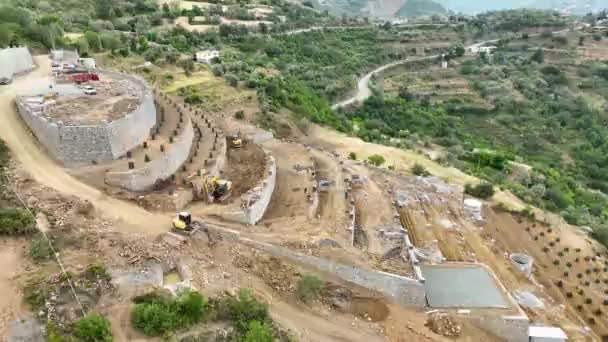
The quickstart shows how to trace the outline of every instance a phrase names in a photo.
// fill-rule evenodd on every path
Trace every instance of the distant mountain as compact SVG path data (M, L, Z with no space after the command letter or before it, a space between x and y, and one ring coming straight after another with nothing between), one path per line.
M574 14L584 14L593 11L598 11L603 8L608 8L608 0L500 0L496 1L480 0L435 0L449 10L469 14L476 14L488 11L520 8L551 9Z
M439 3L431 0L406 0L405 4L400 8L396 15L400 17L427 16L438 14L446 14L447 12L446 8Z

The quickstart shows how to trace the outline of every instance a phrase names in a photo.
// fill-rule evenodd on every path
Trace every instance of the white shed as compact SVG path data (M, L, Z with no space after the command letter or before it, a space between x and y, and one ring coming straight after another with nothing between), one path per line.
M555 327L533 326L529 326L529 342L563 342L568 340L567 336L564 331L560 328Z
M216 50L205 50L203 51L197 52L195 55L195 61L202 63L211 64L213 60L219 57L220 55L220 51Z

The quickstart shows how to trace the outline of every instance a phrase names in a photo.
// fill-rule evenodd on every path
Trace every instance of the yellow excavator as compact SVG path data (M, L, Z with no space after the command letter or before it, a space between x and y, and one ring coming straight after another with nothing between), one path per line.
M173 221L173 231L179 234L184 235L191 235L200 230L204 230L204 226L200 222L196 221L192 221L192 215L188 212L180 212L177 216Z
M234 134L229 140L231 149L232 148L241 148L243 145L243 141L239 136L238 134Z
M198 221L192 220L192 215L188 212L181 212L177 214L177 217L173 221L173 225L172 229L173 233L183 236L190 237L199 232L206 233L210 243L213 243L212 237L209 235L209 231L208 226Z
M216 176L206 176L204 180L205 193L210 201L217 202L222 202L231 196L232 192L232 182L228 180L220 178Z

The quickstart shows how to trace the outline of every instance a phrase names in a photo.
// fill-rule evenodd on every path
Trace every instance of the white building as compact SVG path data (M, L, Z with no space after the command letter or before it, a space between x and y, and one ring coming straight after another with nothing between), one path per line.
M200 63L211 64L214 59L219 57L220 55L220 51L214 49L212 50L206 50L198 52L195 55L195 61L199 62Z
M497 47L495 46L481 46L475 45L470 48L470 51L475 54L485 53L489 55L493 53L493 51L497 49Z

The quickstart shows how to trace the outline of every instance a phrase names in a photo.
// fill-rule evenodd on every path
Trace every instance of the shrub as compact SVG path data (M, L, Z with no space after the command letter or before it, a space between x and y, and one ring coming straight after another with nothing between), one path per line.
M412 166L411 171L414 175L421 176L425 177L430 175L430 174L423 165L419 164L420 163L416 163Z
M465 189L465 193L478 198L485 199L491 198L494 194L494 190L493 185L489 183L484 182L474 186L470 184L466 184Z
M229 305L230 316L234 324L236 329L239 333L244 334L248 331L249 323L253 321L265 322L268 318L268 306L264 303L257 302L257 300L248 289L240 289L239 293L237 298L231 298Z
M91 313L76 322L74 332L75 341L92 342L109 342L114 340L112 335L110 322L99 314Z
M236 112L235 111L234 118L240 120L244 119L245 115L244 116L244 111L242 110L240 110Z
M251 321L249 324L247 334L245 335L244 342L272 342L273 340L272 332L268 324L262 323L258 321Z
M33 218L27 210L18 208L0 208L0 235L25 235L30 234L36 231Z
M30 242L29 251L30 256L36 261L39 262L49 260L53 254L53 252L50 246L49 241L41 234L39 234Z
M297 295L302 301L307 303L317 298L319 294L321 287L322 283L320 279L313 275L307 274L302 277L298 282L297 287Z
M239 86L238 85L238 81L239 81L238 77L232 74L226 74L224 77L230 86L235 87Z
M373 155L369 157L368 156L368 160L372 165L376 166L380 166L385 163L385 160L383 156L379 155Z
M217 77L219 77L223 75L224 74L224 70L222 66L220 65L216 65L212 67L212 71L214 76Z
M169 298L155 292L134 298L136 304L132 313L132 325L148 336L159 336L178 329L190 326L201 321L204 315L207 303L206 299L198 293L193 291L184 291L175 298Z
M85 277L90 280L92 281L99 280L104 280L108 281L111 280L111 276L107 270L106 266L100 263L96 263L88 265L85 271Z
M349 159L352 160L357 160L357 154L354 152L350 152L348 156Z

